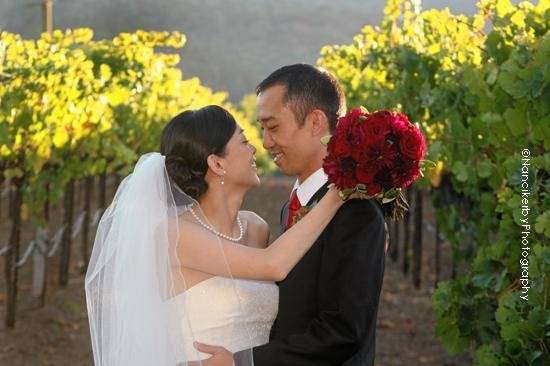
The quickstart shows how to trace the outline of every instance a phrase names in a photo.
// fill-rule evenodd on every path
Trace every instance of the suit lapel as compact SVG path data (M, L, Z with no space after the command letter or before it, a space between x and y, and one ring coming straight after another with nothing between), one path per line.
M288 214L288 206L289 202L288 201L282 206L280 214L280 232L281 234L284 233L285 229L285 224L287 220Z
M306 206L310 206L322 199L322 197L327 193L329 184L327 181L311 198L308 202Z

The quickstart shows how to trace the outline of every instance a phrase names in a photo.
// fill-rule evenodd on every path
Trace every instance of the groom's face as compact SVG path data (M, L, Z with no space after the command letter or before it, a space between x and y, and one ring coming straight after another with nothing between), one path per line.
M303 174L311 160L310 158L315 152L312 147L318 144L311 144L312 135L307 126L300 126L293 112L289 106L284 100L286 93L286 86L282 85L275 85L266 89L259 94L257 98L257 119L261 126L262 130L263 145L265 149L269 151L275 163L285 175L299 176Z

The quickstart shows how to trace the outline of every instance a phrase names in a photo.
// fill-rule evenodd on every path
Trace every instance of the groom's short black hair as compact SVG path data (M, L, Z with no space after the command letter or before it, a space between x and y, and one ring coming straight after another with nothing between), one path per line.
M296 118L299 124L303 124L306 116L314 109L319 109L323 111L327 117L329 124L330 131L333 132L336 126L337 120L341 113L345 112L345 98L342 88L336 78L324 69L311 65L303 63L299 63L282 67L276 70L261 82L256 88L256 94L258 95L270 87L277 85L282 85L286 87L286 93L283 102L288 103Z

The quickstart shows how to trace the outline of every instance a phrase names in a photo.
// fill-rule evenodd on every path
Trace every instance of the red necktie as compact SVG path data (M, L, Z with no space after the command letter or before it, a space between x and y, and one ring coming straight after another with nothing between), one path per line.
M297 189L294 189L291 194L288 206L288 210L287 219L285 227L285 230L287 230L292 226L294 218L300 209L302 207L297 195Z

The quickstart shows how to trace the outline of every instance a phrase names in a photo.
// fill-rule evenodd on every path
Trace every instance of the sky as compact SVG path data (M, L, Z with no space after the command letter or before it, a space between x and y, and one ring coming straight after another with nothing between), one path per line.
M150 0L54 0L54 24L57 29L92 27L97 38L109 38L119 33L140 29L153 30L177 30L186 34L187 44L181 51L181 66L185 77L198 76L204 84L216 90L229 90L231 100L238 101L244 94L251 93L259 82L270 73L281 66L298 62L316 63L321 47L328 44L348 44L365 24L378 25L382 18L385 1L378 0ZM41 0L0 0L0 29L21 34L27 38L36 38L43 29ZM422 5L424 9L449 7L455 13L473 14L476 10L476 0L423 0Z

